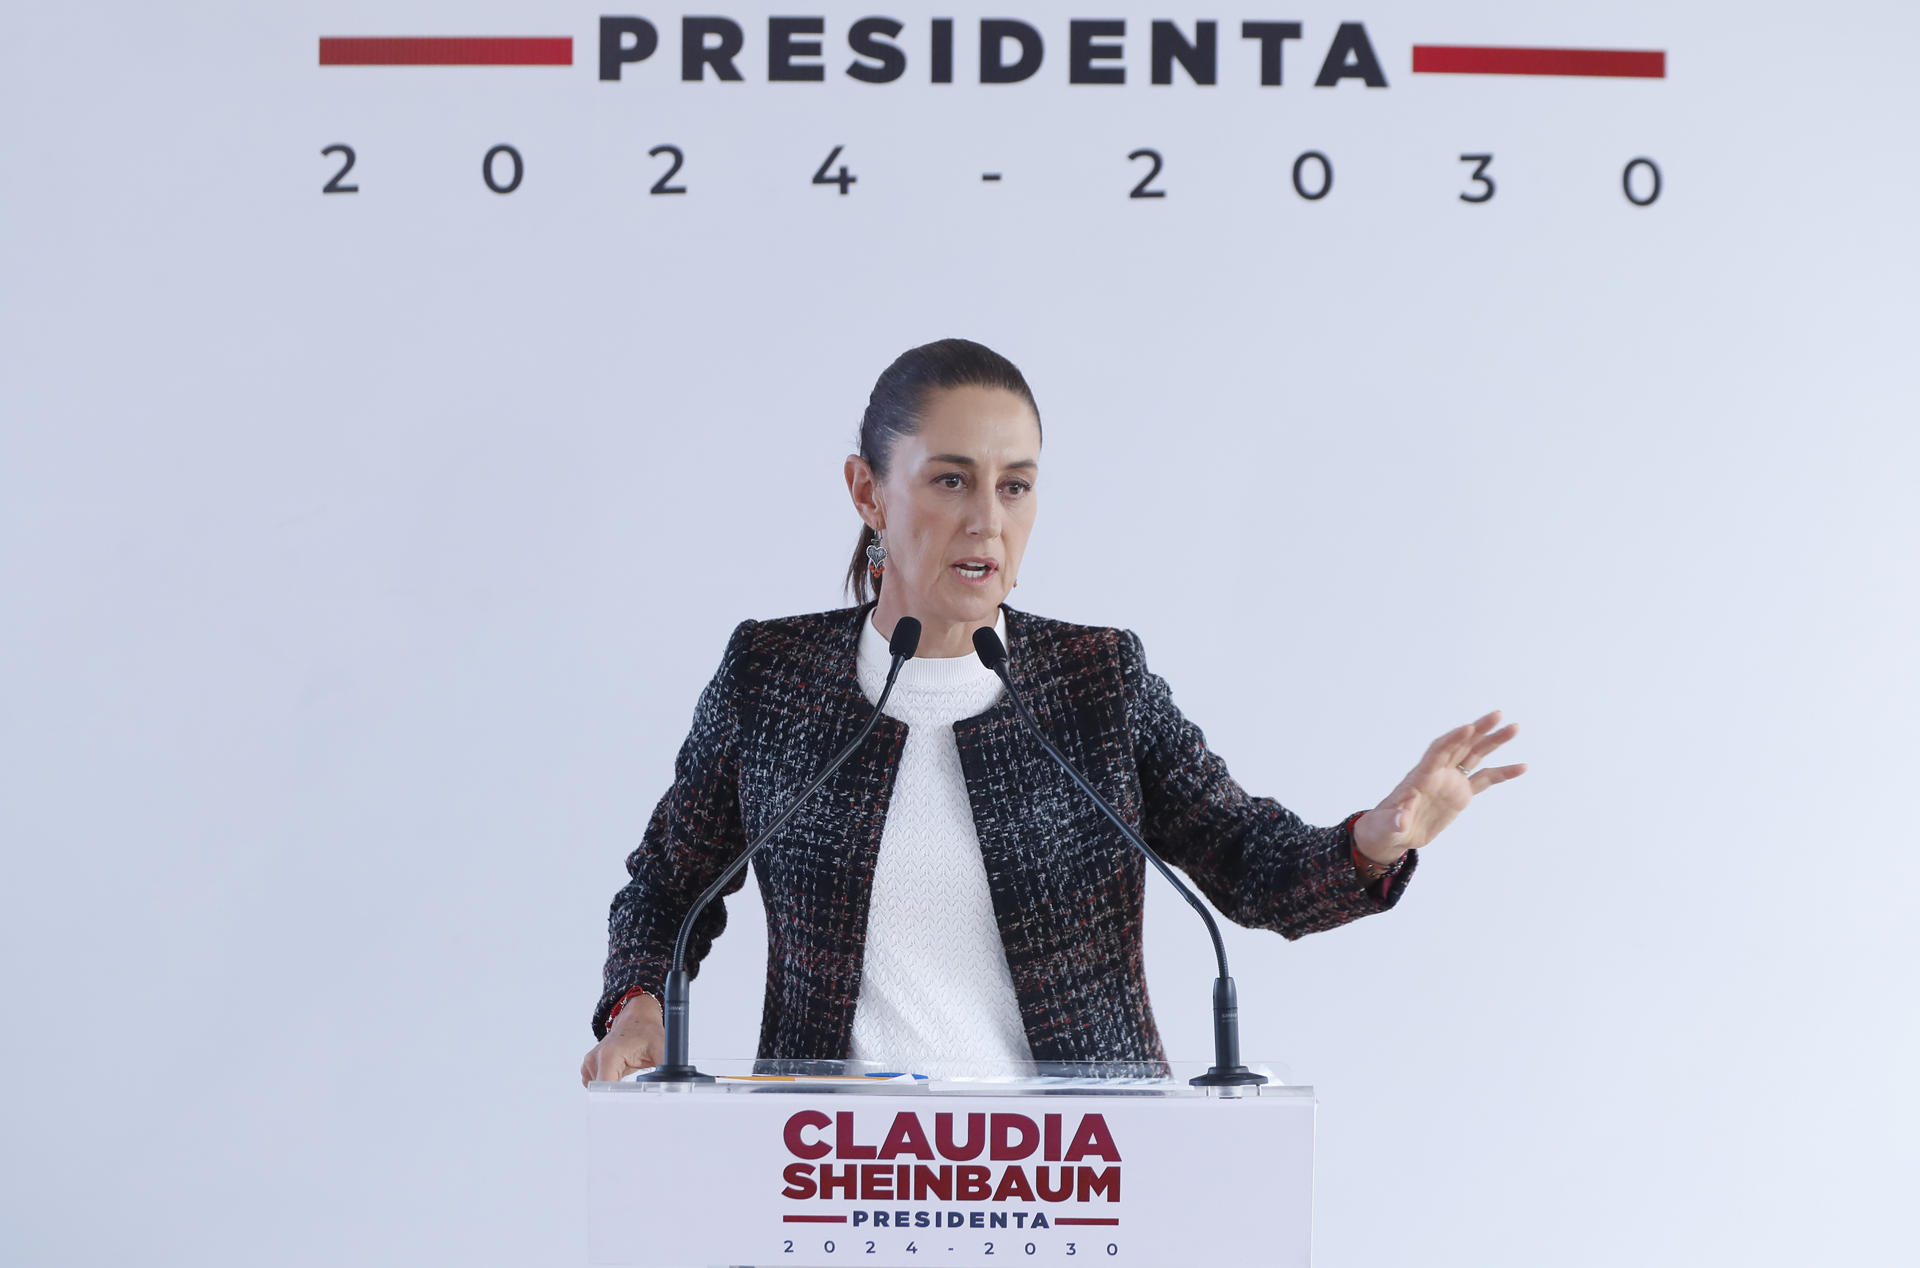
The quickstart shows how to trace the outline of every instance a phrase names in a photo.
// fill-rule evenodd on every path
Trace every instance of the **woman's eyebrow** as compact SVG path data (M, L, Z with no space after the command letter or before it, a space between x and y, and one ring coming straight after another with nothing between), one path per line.
M952 454L931 455L926 461L938 463L948 463L973 468L979 465L975 459L964 455ZM1037 469L1037 459L1027 458L1003 464L1003 469Z

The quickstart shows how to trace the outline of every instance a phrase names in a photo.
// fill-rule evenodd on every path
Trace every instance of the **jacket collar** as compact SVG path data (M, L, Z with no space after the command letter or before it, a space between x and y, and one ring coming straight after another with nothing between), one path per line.
M834 631L833 645L828 651L839 672L837 676L842 689L864 699L859 686L857 666L861 634L875 606L873 600L846 611L851 617ZM1000 607L1005 619L1009 673L1018 688L1024 691L1029 679L1020 651L1024 648L1032 628L1030 615L1003 603Z
M861 688L858 677L858 658L861 633L875 605L871 601L846 611L848 617L833 630L828 655L834 669L834 681L839 693L847 698L856 715L863 719L871 706ZM1009 674L1016 688L1043 717L1047 712L1036 698L1033 688L1035 677L1026 655L1034 628L1032 616L1003 603L1001 609L1005 616ZM1011 699L1003 691L995 704L979 715L963 721L962 726L1014 717ZM883 719L884 726L892 719Z

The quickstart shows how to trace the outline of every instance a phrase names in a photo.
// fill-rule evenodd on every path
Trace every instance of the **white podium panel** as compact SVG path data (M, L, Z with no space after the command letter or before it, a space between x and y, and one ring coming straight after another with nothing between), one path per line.
M1192 1089L1179 1079L1092 1078L1077 1076L987 1080L726 1080L710 1085L594 1084L589 1094L591 1261L665 1268L693 1265L789 1265L956 1266L1124 1264L1142 1266L1306 1265L1309 1261L1315 1100L1310 1088L1270 1085L1225 1096Z

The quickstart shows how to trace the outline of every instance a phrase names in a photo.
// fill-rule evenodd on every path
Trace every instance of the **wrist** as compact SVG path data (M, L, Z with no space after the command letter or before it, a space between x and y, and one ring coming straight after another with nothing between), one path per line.
M1390 868L1398 865L1408 851L1408 847L1395 843L1392 821L1378 808L1352 816L1348 821L1349 832L1355 854L1378 868Z
M662 1024L663 1012L659 999L643 988L636 987L630 990L615 1003L608 1015L608 1030L612 1029L616 1023L625 1018L633 1025L635 1020Z

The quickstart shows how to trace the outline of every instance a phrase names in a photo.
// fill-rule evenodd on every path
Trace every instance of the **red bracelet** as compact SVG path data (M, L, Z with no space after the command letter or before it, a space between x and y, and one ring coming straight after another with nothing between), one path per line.
M640 987L634 987L625 993L611 1008L606 1022L609 1028L627 1003L631 1001L635 996L644 995L654 999L658 1006L659 1000L652 993Z

